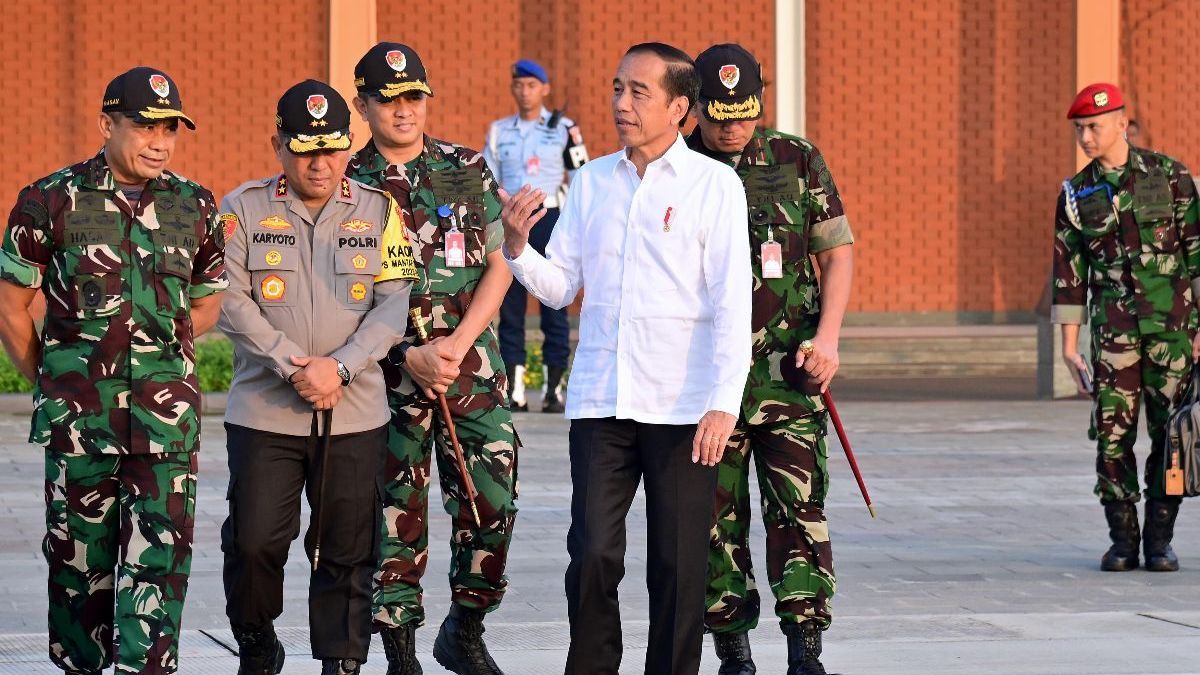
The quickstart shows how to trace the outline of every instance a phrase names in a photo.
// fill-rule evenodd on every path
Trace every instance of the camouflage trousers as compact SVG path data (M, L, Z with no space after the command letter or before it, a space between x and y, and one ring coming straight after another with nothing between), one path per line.
M1093 335L1094 402L1089 437L1097 442L1097 483L1093 491L1103 501L1138 501L1140 493L1136 458L1133 451L1136 439L1140 403L1144 402L1151 445L1145 464L1146 497L1165 497L1162 476L1162 467L1166 446L1166 424L1171 410L1182 390L1181 384L1189 378L1191 365L1191 336L1186 330L1148 335Z
M828 485L825 417L821 414L788 420L774 425L748 425L741 419L730 439L718 471L718 484L715 502L715 524L711 532L707 580L705 628L714 633L746 632L758 625L760 600L754 577L749 545L750 515L749 469L752 456L757 471L766 536L767 576L776 601L775 611L783 625L815 619L824 627L831 622L830 601L836 589L829 532L823 508Z
M449 579L453 602L471 608L489 611L499 605L507 584L505 568L516 513L517 443L510 411L501 404L478 404L487 396L473 396L449 400L457 435L477 493L476 504L482 525L476 527L454 454L438 405L420 394L402 394L389 390L388 397L392 412L385 465L380 567L375 577L374 622L378 627L392 627L414 622L419 626L424 622L421 580L427 565L429 539L427 523L431 457L436 457L444 508L452 520Z
M103 670L115 662L117 673L177 673L181 617L190 569L195 506L197 454L95 455L47 452L45 492L47 531L42 547L49 567L49 654L52 661L66 672L90 672Z

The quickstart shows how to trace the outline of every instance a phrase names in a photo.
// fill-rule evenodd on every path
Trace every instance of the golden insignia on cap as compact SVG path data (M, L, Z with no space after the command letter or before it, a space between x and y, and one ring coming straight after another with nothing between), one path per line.
M716 121L757 119L761 114L761 102L757 96L752 95L745 100L738 103L726 103L718 101L708 101L706 108L706 114L709 119Z
M1104 91L1101 91L1094 94L1093 98L1094 104L1098 107L1103 107L1109 104L1109 98L1108 93Z

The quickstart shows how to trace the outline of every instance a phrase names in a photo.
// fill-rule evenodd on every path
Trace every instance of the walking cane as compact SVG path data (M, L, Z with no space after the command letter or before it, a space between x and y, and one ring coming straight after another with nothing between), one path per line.
M860 471L835 405L830 389L826 388L821 394L822 399L825 404L851 468L872 519L877 517L862 475Z
M472 514L477 528L482 526L476 503L477 493L471 476L468 472L462 447L458 439L455 426L452 419L447 400L444 394L438 394L437 398L443 419L448 431L455 456L457 466L463 481ZM423 322L422 311L418 308L413 308L410 312L410 316L419 339L422 344L427 344L430 340Z
M317 497L313 518L315 525L315 542L313 558L313 572L317 570L319 565L322 530L322 520L327 471L330 458L330 451L332 416L333 409L321 410L323 428L321 432L320 459L321 463ZM314 419L318 413L314 411Z

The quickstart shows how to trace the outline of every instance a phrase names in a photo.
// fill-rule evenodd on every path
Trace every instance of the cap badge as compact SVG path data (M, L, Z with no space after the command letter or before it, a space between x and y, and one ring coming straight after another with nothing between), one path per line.
M149 77L149 83L152 90L160 97L167 97L170 92L170 88L169 81L161 74L155 73Z
M1098 107L1103 107L1107 106L1109 102L1109 98L1108 93L1104 91L1101 91L1094 94L1093 98L1094 104Z
M328 110L328 102L324 95L316 94L318 95L312 95L307 98L307 108L311 116L318 120L322 119L326 114Z
M740 80L740 70L738 66L731 64L720 67L718 75L721 82L728 89L733 90Z
M397 72L404 71L406 67L406 58L403 52L399 50L392 50L385 53L385 58L389 66L390 67Z

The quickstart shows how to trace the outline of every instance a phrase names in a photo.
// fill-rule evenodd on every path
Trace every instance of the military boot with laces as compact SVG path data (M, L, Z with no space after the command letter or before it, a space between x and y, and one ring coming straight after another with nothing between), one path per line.
M799 624L786 624L781 628L787 637L788 653L788 666L787 675L829 675L825 669L819 658L822 651L822 630L819 624L812 619Z
M415 653L415 633L416 627L414 623L409 623L396 627L392 627L381 629L380 634L388 664L386 675L423 675L423 671Z
M747 632L738 632L734 633L712 633L715 652L722 663L717 675L754 675L757 671L752 659L749 639Z
M275 675L281 673L285 657L285 653L272 625L268 624L261 627L255 627L235 624L230 626L239 648L239 666L238 675Z
M438 663L448 670L458 675L504 675L490 655L482 638L484 611L467 608L455 603L441 626L434 645L433 654Z

